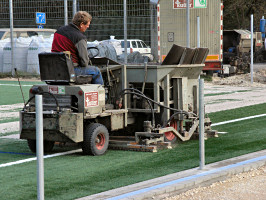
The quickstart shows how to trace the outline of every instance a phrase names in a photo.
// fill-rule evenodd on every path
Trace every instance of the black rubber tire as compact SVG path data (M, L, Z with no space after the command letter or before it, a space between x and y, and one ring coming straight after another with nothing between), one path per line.
M44 141L43 148L44 148L44 152L48 153L51 152L54 146L54 143L56 142L50 141ZM30 149L33 153L36 153L36 140L27 139L29 140L27 140L28 144L28 145Z
M97 123L93 123L86 125L84 133L84 139L82 145L82 149L84 154L89 155L97 156L99 155L103 155L106 151L108 149L109 141L109 133L107 129L104 125Z

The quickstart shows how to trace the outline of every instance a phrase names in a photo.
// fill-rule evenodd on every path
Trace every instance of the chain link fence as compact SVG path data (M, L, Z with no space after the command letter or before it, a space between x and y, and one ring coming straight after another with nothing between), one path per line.
M82 10L89 12L93 18L89 29L85 33L87 37L88 41L93 41L98 40L98 41L110 39L110 36L115 36L115 39L124 39L124 7L123 0L114 0L110 1L96 0L77 0L76 5L77 11ZM138 39L142 40L151 47L152 53L156 57L157 49L157 4L155 0L127 0L127 39ZM46 24L43 24L43 28L59 29L58 28L64 25L64 0L13 0L13 28L37 28L39 24L36 24L36 12L41 12L46 14ZM0 28L10 28L9 0L0 0ZM71 22L73 15L73 0L68 0L67 2L68 10L67 8L68 22Z

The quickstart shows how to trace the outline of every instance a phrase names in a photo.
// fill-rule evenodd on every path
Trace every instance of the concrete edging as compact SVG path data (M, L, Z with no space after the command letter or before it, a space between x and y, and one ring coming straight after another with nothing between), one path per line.
M100 200L104 199L113 200L130 199L134 200L147 199L161 199L179 194L188 190L201 186L207 186L215 182L222 181L236 174L249 171L260 167L266 165L266 150L252 153L229 159L206 165L203 170L199 170L199 168L195 168L153 179L134 184L100 193L78 199L81 200L90 200L95 199Z

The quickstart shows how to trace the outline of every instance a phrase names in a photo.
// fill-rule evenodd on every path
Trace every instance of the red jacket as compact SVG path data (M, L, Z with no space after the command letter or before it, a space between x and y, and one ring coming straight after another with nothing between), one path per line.
M70 51L72 56L72 59L73 63L77 63L79 66L84 67L88 66L89 60L87 49L87 43L86 36L79 30L77 26L71 23L70 24L59 28L54 35L54 37L52 45L52 52L57 52Z

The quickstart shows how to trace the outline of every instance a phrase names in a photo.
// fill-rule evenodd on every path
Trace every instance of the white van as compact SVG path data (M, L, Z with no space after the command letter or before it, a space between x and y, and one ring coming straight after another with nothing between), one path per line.
M151 60L153 60L153 55L151 53L151 48L145 44L142 40L136 39L128 39L127 42L127 51L128 55L130 53L136 52L135 51L139 52L144 56L150 57L148 58ZM124 40L117 40L121 42L122 52L124 52Z

